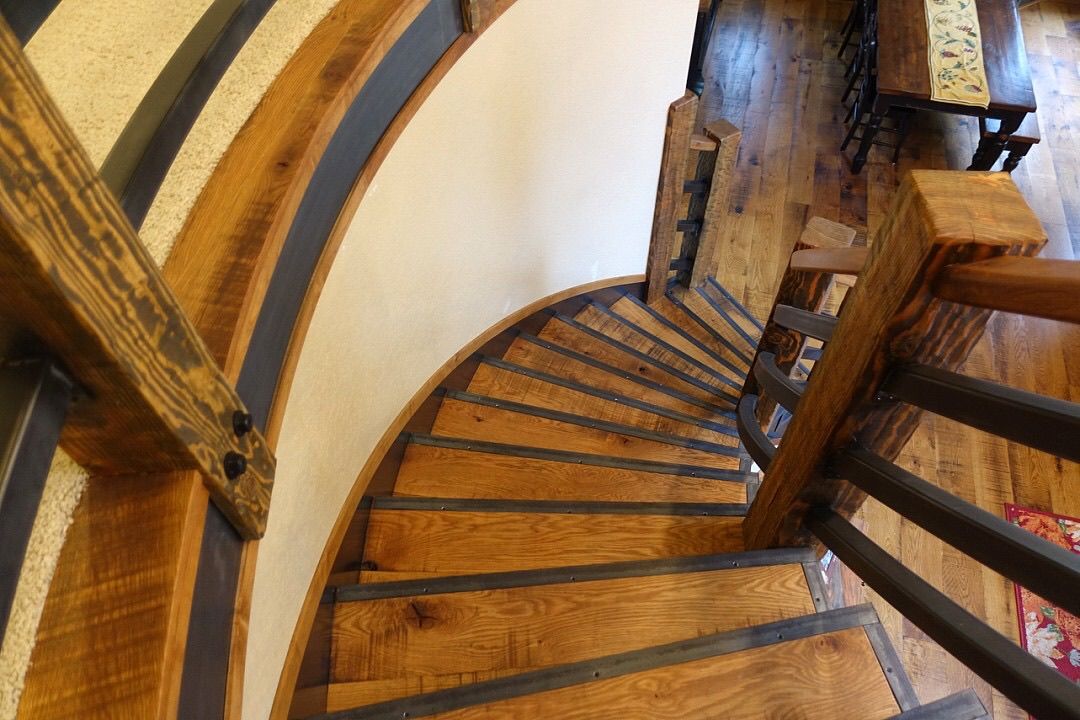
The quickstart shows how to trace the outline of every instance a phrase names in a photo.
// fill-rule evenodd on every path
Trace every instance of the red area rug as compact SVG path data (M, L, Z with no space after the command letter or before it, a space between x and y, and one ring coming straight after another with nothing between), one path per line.
M1016 601L1021 643L1029 653L1074 682L1080 682L1080 618L1066 612L1016 584ZM1050 542L1080 555L1080 519L1057 515L1011 504L1005 504L1006 519Z

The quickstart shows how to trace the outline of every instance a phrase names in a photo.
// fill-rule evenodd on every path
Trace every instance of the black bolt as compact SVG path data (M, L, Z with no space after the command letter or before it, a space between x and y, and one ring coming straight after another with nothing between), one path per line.
M251 414L241 410L236 410L233 414L232 421L234 432L238 437L242 437L253 430L253 419Z
M246 458L242 455L238 453L229 451L225 455L223 461L224 472L227 478L231 480L235 479L241 475L246 471Z

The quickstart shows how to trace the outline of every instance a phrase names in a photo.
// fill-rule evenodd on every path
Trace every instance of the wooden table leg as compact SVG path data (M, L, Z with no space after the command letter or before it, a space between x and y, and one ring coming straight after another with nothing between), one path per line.
M1017 130L1024 119L1024 114L1017 117L1002 118L998 133L992 136L982 137L973 156L972 161L967 170L976 171L986 171L991 169L1005 149L1011 135Z
M865 163L874 139L881 126L884 117L884 113L872 113L869 117L867 124L865 128L857 151L851 163L851 172L858 175ZM853 122L857 122L856 118Z

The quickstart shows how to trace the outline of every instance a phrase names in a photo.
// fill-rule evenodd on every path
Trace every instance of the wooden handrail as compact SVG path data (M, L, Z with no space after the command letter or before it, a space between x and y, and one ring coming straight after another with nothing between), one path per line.
M746 547L756 549L809 542L802 521L811 504L828 504L847 517L860 506L865 496L840 480L823 477L821 470L829 456L857 436L862 445L892 461L913 433L922 410L904 403L874 403L875 394L891 365L897 362L914 362L954 371L965 359L979 337L990 312L941 301L930 290L945 267L1004 255L1032 255L1046 243L1045 232L1007 174L975 173L921 170L907 174L872 248L859 283L848 296L833 335L815 369L744 524Z
M1080 324L1080 261L1007 256L974 263L946 267L933 287L935 295L941 299L973 306Z
M63 120L9 29L0 22L0 81L5 89L0 118L5 129L0 138L0 299L4 316L43 342L66 366L85 394L72 408L60 444L81 465L101 475L200 469L215 501L245 538L258 538L265 532L275 461L259 431L244 427L247 410L217 365L67 123Z
M865 247L847 247L845 248L816 248L797 250L792 254L789 267L791 272L830 273L834 274L857 275L862 272L869 254L869 249Z

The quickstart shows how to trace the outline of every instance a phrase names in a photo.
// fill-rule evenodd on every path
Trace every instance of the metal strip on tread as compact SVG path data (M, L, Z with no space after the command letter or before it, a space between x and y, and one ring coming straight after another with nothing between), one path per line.
M802 563L803 570L808 589L815 607L818 612L823 612L828 610L828 594L822 576L821 567L815 552L812 558Z
M984 720L990 717L985 708L974 691L970 689L912 709L893 716L887 720Z
M443 437L423 434L411 434L408 440L414 444L492 454L515 456L546 461L595 466L714 480L746 483L749 478L745 471L720 469L701 466L683 465L602 455L464 439Z
M736 413L723 408L647 378L629 372L595 359L587 355L527 333L519 333L518 338L587 365L650 389L670 396L681 401L709 411L716 415L734 419Z
M709 323L697 313L676 296L671 287L664 294L672 303L704 329L715 339L729 350L748 366L751 364L751 358L735 347L733 343L721 334Z
M883 673L901 710L905 711L913 709L919 706L919 701L909 677L883 626L879 623L865 625L864 629Z
M732 457L740 457L743 453L737 448L710 442L661 433L640 428L588 417L490 397L464 391L446 389L444 397L456 400L548 419L662 443Z
M737 311L747 319L757 328L759 332L764 332L764 324L760 321L725 288L717 282L713 276L707 276L707 282L717 289L723 295L725 299L735 307Z
M339 603L421 595L447 594L474 591L585 582L625 578L726 570L743 568L803 563L814 552L804 548L791 548L718 554L714 555L598 564L495 573L478 574L339 586L328 599Z
M320 715L318 720L394 720L423 717L465 708L647 671L857 627L876 622L878 618L870 605L861 605L751 627L534 671L367 706Z
M445 498L414 497L410 496L385 496L373 498L373 510L417 510L463 512L495 512L574 514L617 514L724 517L745 515L748 506L743 503L686 503L595 501L531 500Z
M741 390L741 384L696 359L611 309L593 302L591 306L603 314L634 331L660 348L674 355L684 362L698 368L726 385L737 390ZM718 388L713 388L716 393L733 402L737 401L735 397L726 394Z
M737 430L732 426L714 422L605 390L597 388L572 380L540 371L504 360L484 355L480 360L491 366L595 397L603 400L620 404L673 420L734 437L737 437Z
M718 314L748 343L751 348L756 348L759 343L753 338L735 321L731 317L725 309L701 287L695 288L695 290L709 305Z
M738 376L745 378L745 372L720 355L672 321L639 299L632 296L627 296L631 302L646 312L654 319L707 354L707 355Z
M556 312L552 317L565 324L613 347L631 356L640 361L651 365L677 378L682 381L713 394L730 403L733 407L736 403L725 393L719 388L669 365L609 336L566 315Z

